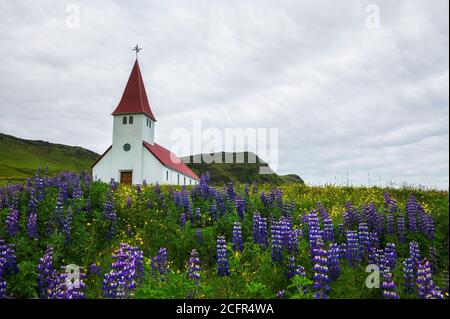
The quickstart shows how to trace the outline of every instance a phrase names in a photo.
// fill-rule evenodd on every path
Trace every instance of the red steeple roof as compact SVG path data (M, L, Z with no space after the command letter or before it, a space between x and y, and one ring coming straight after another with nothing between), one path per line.
M123 94L121 99L118 105L112 114L113 115L125 114L134 113L144 113L155 122L156 120L151 110L146 93L144 83L142 77L137 59L136 60L132 70Z

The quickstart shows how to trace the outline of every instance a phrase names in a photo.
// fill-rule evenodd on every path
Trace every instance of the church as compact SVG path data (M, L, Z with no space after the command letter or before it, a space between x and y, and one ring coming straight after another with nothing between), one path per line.
M137 57L138 48L136 45L136 59L121 99L113 113L113 128L112 145L91 165L93 179L108 182L112 179L121 183L137 185L145 183L152 184L191 185L198 184L199 178L191 169L172 152L155 142L155 134L156 119L151 109L147 96Z

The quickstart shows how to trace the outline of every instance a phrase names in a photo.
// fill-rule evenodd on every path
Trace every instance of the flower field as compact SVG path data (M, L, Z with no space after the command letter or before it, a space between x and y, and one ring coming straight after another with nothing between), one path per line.
M147 185L129 187L115 183L92 182L88 175L67 173L51 178L44 172L39 172L24 185L11 185L0 188L0 298L43 298L47 299L108 298L406 298L448 298L449 220L448 192L434 190L365 188L326 186L319 187L291 184L275 188L256 184L209 186L209 175L202 175L200 185L191 187ZM69 269L79 269L79 277Z

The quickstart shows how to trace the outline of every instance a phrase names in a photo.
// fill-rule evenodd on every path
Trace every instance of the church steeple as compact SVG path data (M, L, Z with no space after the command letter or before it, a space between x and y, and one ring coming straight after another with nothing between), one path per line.
M129 114L143 114L147 115L150 119L156 122L156 119L151 110L148 100L144 84L140 70L138 60L136 59L121 99L118 105L112 114L112 115Z

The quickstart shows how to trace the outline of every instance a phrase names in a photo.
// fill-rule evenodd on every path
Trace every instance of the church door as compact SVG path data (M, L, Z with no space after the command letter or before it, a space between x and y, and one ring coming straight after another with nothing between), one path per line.
M120 183L127 184L127 185L131 185L132 183L132 172L130 171L126 172L121 172L120 179Z

